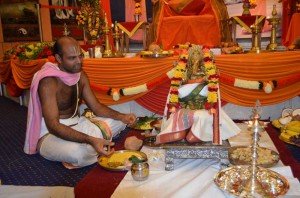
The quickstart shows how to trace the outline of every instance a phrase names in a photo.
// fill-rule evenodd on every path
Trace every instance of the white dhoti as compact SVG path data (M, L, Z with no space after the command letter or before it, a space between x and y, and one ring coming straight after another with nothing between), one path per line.
M156 142L160 144L170 142L177 141L181 140L185 138L188 132L192 133L194 137L201 141L213 141L213 116L209 114L207 110L201 109L203 110L192 110L182 109L174 114L172 114L165 124L163 130L156 136ZM222 109L220 109L220 135L222 140L227 139L236 135L240 132L240 128L234 123Z
M80 143L68 141L62 139L50 133L49 134L43 118L42 123L41 134L43 134L40 140L40 145L38 149L41 156L49 160L56 161L65 162L74 166L78 167L82 167L90 165L97 162L97 158L98 154L92 146L88 144L84 143ZM86 118L82 116L83 117L76 117L68 119L61 119L60 122L65 125L69 126L74 129L83 133L94 137L103 138L103 132L101 132L100 128ZM126 126L123 122L115 120L108 118L101 118L97 117L99 118L94 118L105 122L106 126L111 130L111 137L116 136L120 131L124 130Z

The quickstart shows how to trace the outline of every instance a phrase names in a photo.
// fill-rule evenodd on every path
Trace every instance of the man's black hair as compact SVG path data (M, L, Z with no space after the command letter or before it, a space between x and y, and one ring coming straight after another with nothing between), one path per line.
M61 58L63 54L62 51L62 46L59 38L55 43L53 47L53 52L54 56L56 54L58 54Z

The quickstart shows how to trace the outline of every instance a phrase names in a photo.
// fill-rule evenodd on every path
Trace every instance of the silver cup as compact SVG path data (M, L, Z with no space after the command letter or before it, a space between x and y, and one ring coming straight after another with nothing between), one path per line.
M95 58L95 49L93 48L88 48L89 56L91 58Z
M141 162L139 163L133 163L131 167L131 174L134 180L139 181L143 181L147 179L149 175L149 164L146 162Z

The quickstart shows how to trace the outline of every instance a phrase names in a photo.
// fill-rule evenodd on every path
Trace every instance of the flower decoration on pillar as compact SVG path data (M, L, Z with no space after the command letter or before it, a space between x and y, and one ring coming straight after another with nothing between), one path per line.
M135 14L140 15L142 14L141 4L141 0L134 0L135 2L135 9L134 7Z
M102 27L104 21L104 17L103 11L101 7L101 0L79 0L79 1L81 5L81 10L79 10L77 15L76 16L77 23L79 27L83 28L88 37L89 40L92 40L92 44L95 44L98 35L101 33Z
M139 20L140 15L142 15L141 2L141 0L133 0L135 1L134 14L134 18L137 23Z

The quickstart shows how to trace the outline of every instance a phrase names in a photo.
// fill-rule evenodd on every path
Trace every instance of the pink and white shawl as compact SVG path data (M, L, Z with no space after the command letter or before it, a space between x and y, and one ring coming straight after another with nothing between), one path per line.
M40 80L46 77L55 77L59 78L66 84L70 86L75 85L79 81L81 72L72 74L59 70L56 63L47 62L34 76L31 84L30 93L30 97L28 106L27 125L25 143L24 148L24 152L28 154L35 154L37 151L37 144L40 137L41 125L42 115L42 111L39 97L38 92L38 86Z

